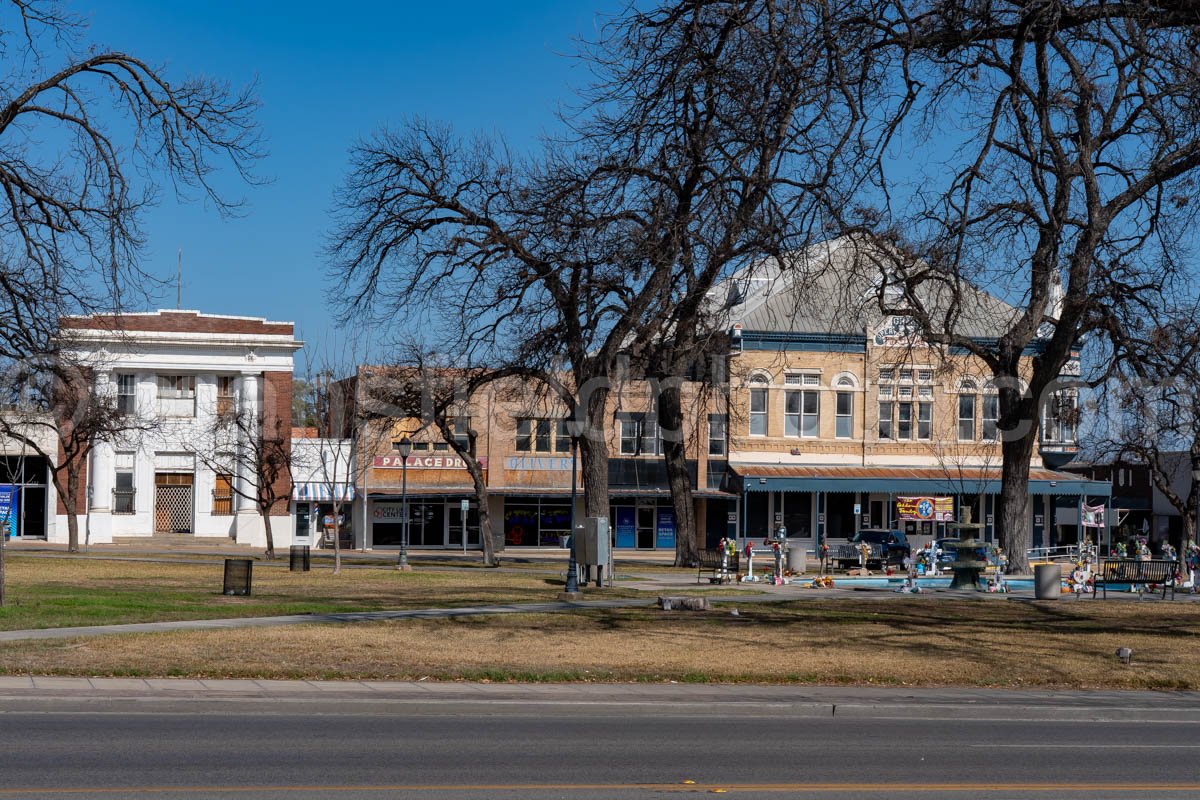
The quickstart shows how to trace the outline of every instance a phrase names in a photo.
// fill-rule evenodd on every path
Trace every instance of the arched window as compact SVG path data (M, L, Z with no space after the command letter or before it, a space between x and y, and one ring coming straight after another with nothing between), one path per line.
M835 379L836 392L835 421L835 434L836 438L844 439L853 438L854 389L856 388L856 383L853 377L848 374L844 374Z
M768 377L761 373L755 373L748 377L749 391L749 436L767 436L768 404L768 386L770 382Z

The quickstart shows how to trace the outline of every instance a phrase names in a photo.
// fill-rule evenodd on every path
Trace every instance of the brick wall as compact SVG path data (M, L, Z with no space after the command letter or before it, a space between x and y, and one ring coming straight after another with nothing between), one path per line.
M262 414L264 435L276 435L281 436L289 453L291 448L291 425L293 376L291 372L285 371L263 372L263 399ZM277 501L271 512L272 516L286 516L292 488L290 477L285 472L275 483L275 495L281 499Z

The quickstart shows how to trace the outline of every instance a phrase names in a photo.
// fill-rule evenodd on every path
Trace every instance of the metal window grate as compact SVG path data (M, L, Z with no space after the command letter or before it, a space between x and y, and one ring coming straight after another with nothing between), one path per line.
M192 533L192 485L157 485L156 490L156 532Z

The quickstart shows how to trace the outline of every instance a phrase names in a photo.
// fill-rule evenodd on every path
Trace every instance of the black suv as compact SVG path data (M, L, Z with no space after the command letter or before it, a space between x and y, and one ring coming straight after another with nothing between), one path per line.
M846 544L839 546L835 559L839 566L844 569L859 566L859 544L866 542L870 547L870 552L867 558L867 566L901 565L905 559L911 555L911 546L902 530L865 529L860 531Z

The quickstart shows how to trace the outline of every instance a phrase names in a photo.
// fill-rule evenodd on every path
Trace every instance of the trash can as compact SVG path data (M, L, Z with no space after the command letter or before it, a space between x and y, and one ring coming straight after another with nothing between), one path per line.
M1035 599L1057 599L1061 597L1061 567L1057 564L1052 563L1035 565Z
M224 581L223 594L228 595L247 596L251 594L252 559L225 559L224 566Z
M804 546L791 545L787 552L787 561L786 568L792 573L796 575L804 574L806 571L806 558L807 554Z
M291 572L304 571L310 571L311 565L310 546L306 545L292 545L290 548L290 556L289 567Z

